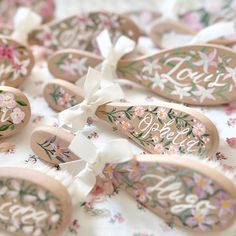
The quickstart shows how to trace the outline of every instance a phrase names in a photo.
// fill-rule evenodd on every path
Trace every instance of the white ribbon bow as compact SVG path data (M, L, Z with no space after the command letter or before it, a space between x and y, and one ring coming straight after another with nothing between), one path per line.
M20 7L17 11L14 17L14 31L12 34L12 38L22 44L27 45L28 37L28 35L30 32L41 24L42 20L41 16L33 12L29 9L24 7Z
M116 77L116 70L118 61L126 54L134 50L135 46L135 42L127 37L125 36L121 36L117 41L115 45L113 45L108 31L104 30L98 35L97 40L98 46L100 51L102 55L105 59L102 63L101 68L102 75L108 80L111 80Z
M61 169L69 172L74 178L77 185L77 194L76 194L78 202L83 202L96 184L96 177L102 174L106 164L116 164L126 162L132 159L133 155L128 142L126 139L118 139L110 141L100 148L98 148L82 134L78 132L68 148L82 160L78 160L61 164L60 165Z
M122 99L124 98L124 94L122 90L118 84L114 84L107 86L101 87L102 80L104 81L103 77L99 71L89 68L84 85L84 101L81 103L63 111L58 115L59 122L60 126L72 128L73 131L77 131L78 129L82 129L84 125L87 121L87 118L90 117L96 120L96 116L95 114L98 107L109 102L116 100Z

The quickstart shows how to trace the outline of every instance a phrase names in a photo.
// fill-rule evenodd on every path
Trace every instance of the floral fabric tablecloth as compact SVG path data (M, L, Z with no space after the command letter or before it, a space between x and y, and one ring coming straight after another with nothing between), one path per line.
M89 197L87 204L80 208L74 210L73 218L70 225L65 231L63 235L68 236L84 235L89 236L107 236L111 235L116 236L185 236L194 235L194 234L169 224L143 207L139 202L134 200L124 192L116 188L108 181L103 182L99 181L96 187ZM0 142L0 166L23 166L28 167L42 164L38 158L32 151L30 147L30 138L32 130L41 125L57 125L56 113L49 108L42 95L43 88L46 82L53 79L47 69L47 65L45 62L36 65L30 77L21 87L22 91L26 94L30 101L32 110L31 120L25 129L19 134ZM236 103L217 107L196 107L214 122L218 129L220 137L220 146L216 158L224 164L233 169L236 168ZM151 101L163 101L164 99L149 92L145 89L133 83L121 80L120 82L127 96L127 100L136 102ZM86 128L86 135L97 145L102 144L107 140L114 138L120 137L118 133L112 130L104 124L99 122L91 123ZM152 43L145 37L140 40L141 47L147 50L152 50ZM217 236L236 236L236 223L227 232L217 233ZM59 16L64 2L60 0L57 6L57 16ZM134 153L139 153L144 152L133 143L131 143ZM132 9L130 5L125 1L119 1L120 5ZM84 9L88 9L92 1L84 1ZM69 8L72 9L73 4L77 6L77 1L72 1ZM146 4L146 1L140 1L140 8ZM0 236L8 236L8 233L0 232ZM155 1L151 1L150 5L153 6ZM216 235L214 233L203 235ZM65 14L62 11L61 15Z

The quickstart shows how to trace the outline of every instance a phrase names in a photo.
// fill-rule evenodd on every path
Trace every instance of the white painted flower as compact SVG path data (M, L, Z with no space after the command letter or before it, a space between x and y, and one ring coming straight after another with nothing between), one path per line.
M88 69L87 65L86 67L87 59L88 58L83 58L79 59L75 58L71 60L65 60L64 63L59 65L59 68L65 73L71 75L78 75L80 76L85 74Z
M13 123L16 124L20 124L24 118L25 117L25 113L19 108L17 107L16 109L15 107L13 111L10 115L10 116L12 120Z
M7 193L8 189L6 186L3 186L0 190L0 196L5 195Z
M13 74L12 80L14 80L18 78L19 76L23 76L27 75L28 72L28 68L27 68L30 62L30 60L28 59L21 61L17 58L14 58L14 64L12 64L12 68L11 71Z
M13 109L16 105L15 96L11 93L1 93L0 96L0 108L11 109Z
M10 184L10 188L8 192L7 191L7 196L11 198L13 198L17 197L20 191L21 187L19 182L15 180L12 180Z
M206 129L205 125L201 124L203 123L197 122L199 123L196 123L193 127L192 131L194 135L198 136L202 136L204 133L205 135Z
M135 108L134 112L135 116L143 117L142 116L144 115L145 109L143 106L138 106L136 107Z
M42 230L39 228L38 228L34 231L33 236L41 236L42 234Z
M152 137L152 139L154 144L158 144L159 142L159 137L157 136L156 136Z
M22 229L24 233L28 234L33 232L34 227L32 226L23 226Z
M159 108L157 112L158 119L159 117L162 121L163 120L167 117L167 112L165 108Z
M143 65L144 63L144 66L142 70L142 72L146 73L144 72L146 72L150 75L152 75L157 72L157 70L161 68L160 63L159 65L159 60L157 59L155 60L144 60Z
M55 203L51 200L50 199L47 203L49 210L54 213L55 211L56 213L56 207Z
M215 97L211 94L213 93L215 89L214 88L208 89L207 89L201 86L197 85L196 85L198 90L193 92L192 93L196 96L200 97L200 102L202 102L206 99L216 100L215 99Z
M228 73L228 74L225 75L224 80L230 78L232 79L236 86L236 66L235 68L225 67L225 68Z
M45 190L44 190L40 188L39 190L38 188L37 194L39 199L43 201L46 199L46 194Z
M32 195L27 194L29 195L25 195L23 198L24 201L29 203L30 202L35 202L37 199L37 197Z
M59 220L60 219L60 215L58 214L54 214L50 219L50 223L52 224L56 224Z
M152 79L153 83L152 84L152 89L156 89L154 88L159 87L162 91L164 88L165 83L168 81L168 80L161 75L156 71L153 78Z
M192 95L189 93L191 91L191 87L183 87L175 86L175 91L174 89L171 93L171 95L176 95L180 97L180 99L183 99L183 97L188 97Z

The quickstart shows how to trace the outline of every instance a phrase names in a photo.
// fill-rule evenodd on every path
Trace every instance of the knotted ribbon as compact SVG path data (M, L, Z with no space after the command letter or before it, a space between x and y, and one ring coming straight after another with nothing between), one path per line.
M28 37L28 36L30 32L41 24L42 20L41 16L33 12L29 9L24 7L20 7L17 11L14 17L13 24L14 22L14 31L12 34L12 38L20 43L24 44L22 45L27 45Z
M91 68L89 68L84 84L84 101L81 103L63 111L59 113L58 117L60 126L72 129L72 131L76 131L83 128L84 124L86 124L88 116L96 120L96 116L95 114L98 107L107 103L124 98L124 94L122 90L118 84L113 84L102 87L101 84L104 83L104 79L100 72Z
M98 149L92 142L79 132L78 132L68 148L81 159L79 160L60 164L61 169L70 173L74 178L75 183L78 187L77 188L77 202L83 202L96 184L96 177L102 174L106 164L116 164L126 162L132 159L133 155L128 142L126 139L118 139L110 141L103 146Z
M104 30L98 35L97 40L98 46L100 51L102 55L105 60L102 62L101 66L101 70L102 74L106 79L111 81L113 79L117 77L116 75L116 71L117 65L120 59L126 54L134 50L135 46L135 42L127 37L125 36L121 36L113 46L108 30Z

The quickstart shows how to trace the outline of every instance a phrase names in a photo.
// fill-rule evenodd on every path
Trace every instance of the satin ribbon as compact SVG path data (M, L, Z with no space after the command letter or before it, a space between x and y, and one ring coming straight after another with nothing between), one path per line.
M41 16L33 12L29 9L24 7L19 7L14 17L13 24L14 22L14 31L12 34L12 38L22 44L27 45L28 40L28 36L30 32L41 24L42 20Z
M102 174L106 164L116 164L126 162L132 159L133 155L128 142L126 139L118 139L110 141L103 146L98 149L92 142L79 132L78 132L75 137L70 144L69 149L81 159L79 160L60 164L60 168L64 171L69 172L74 178L74 182L77 186L77 194L76 194L78 202L83 202L96 184L96 177Z
M81 103L63 111L59 113L58 118L60 126L62 126L65 128L69 128L73 130L71 131L76 131L83 128L84 124L86 124L88 116L96 120L96 116L95 114L98 107L109 102L110 102L124 98L124 94L122 90L119 85L115 84L110 85L102 87L101 84L104 79L100 72L91 68L89 68L84 85L84 101Z
M113 79L117 77L116 74L117 65L120 59L126 54L134 50L135 46L135 42L127 37L125 36L121 36L113 46L108 30L104 30L98 35L97 40L98 46L101 53L101 54L105 60L102 62L101 66L101 70L102 74L106 79L111 81Z
M200 43L206 43L212 40L219 39L219 38L231 35L236 34L236 30L234 22L220 22L215 24L214 24L203 29L194 36L187 34L180 34L172 32L163 36L162 41L162 43L163 47L168 48L172 48L181 46L186 45L190 45Z

